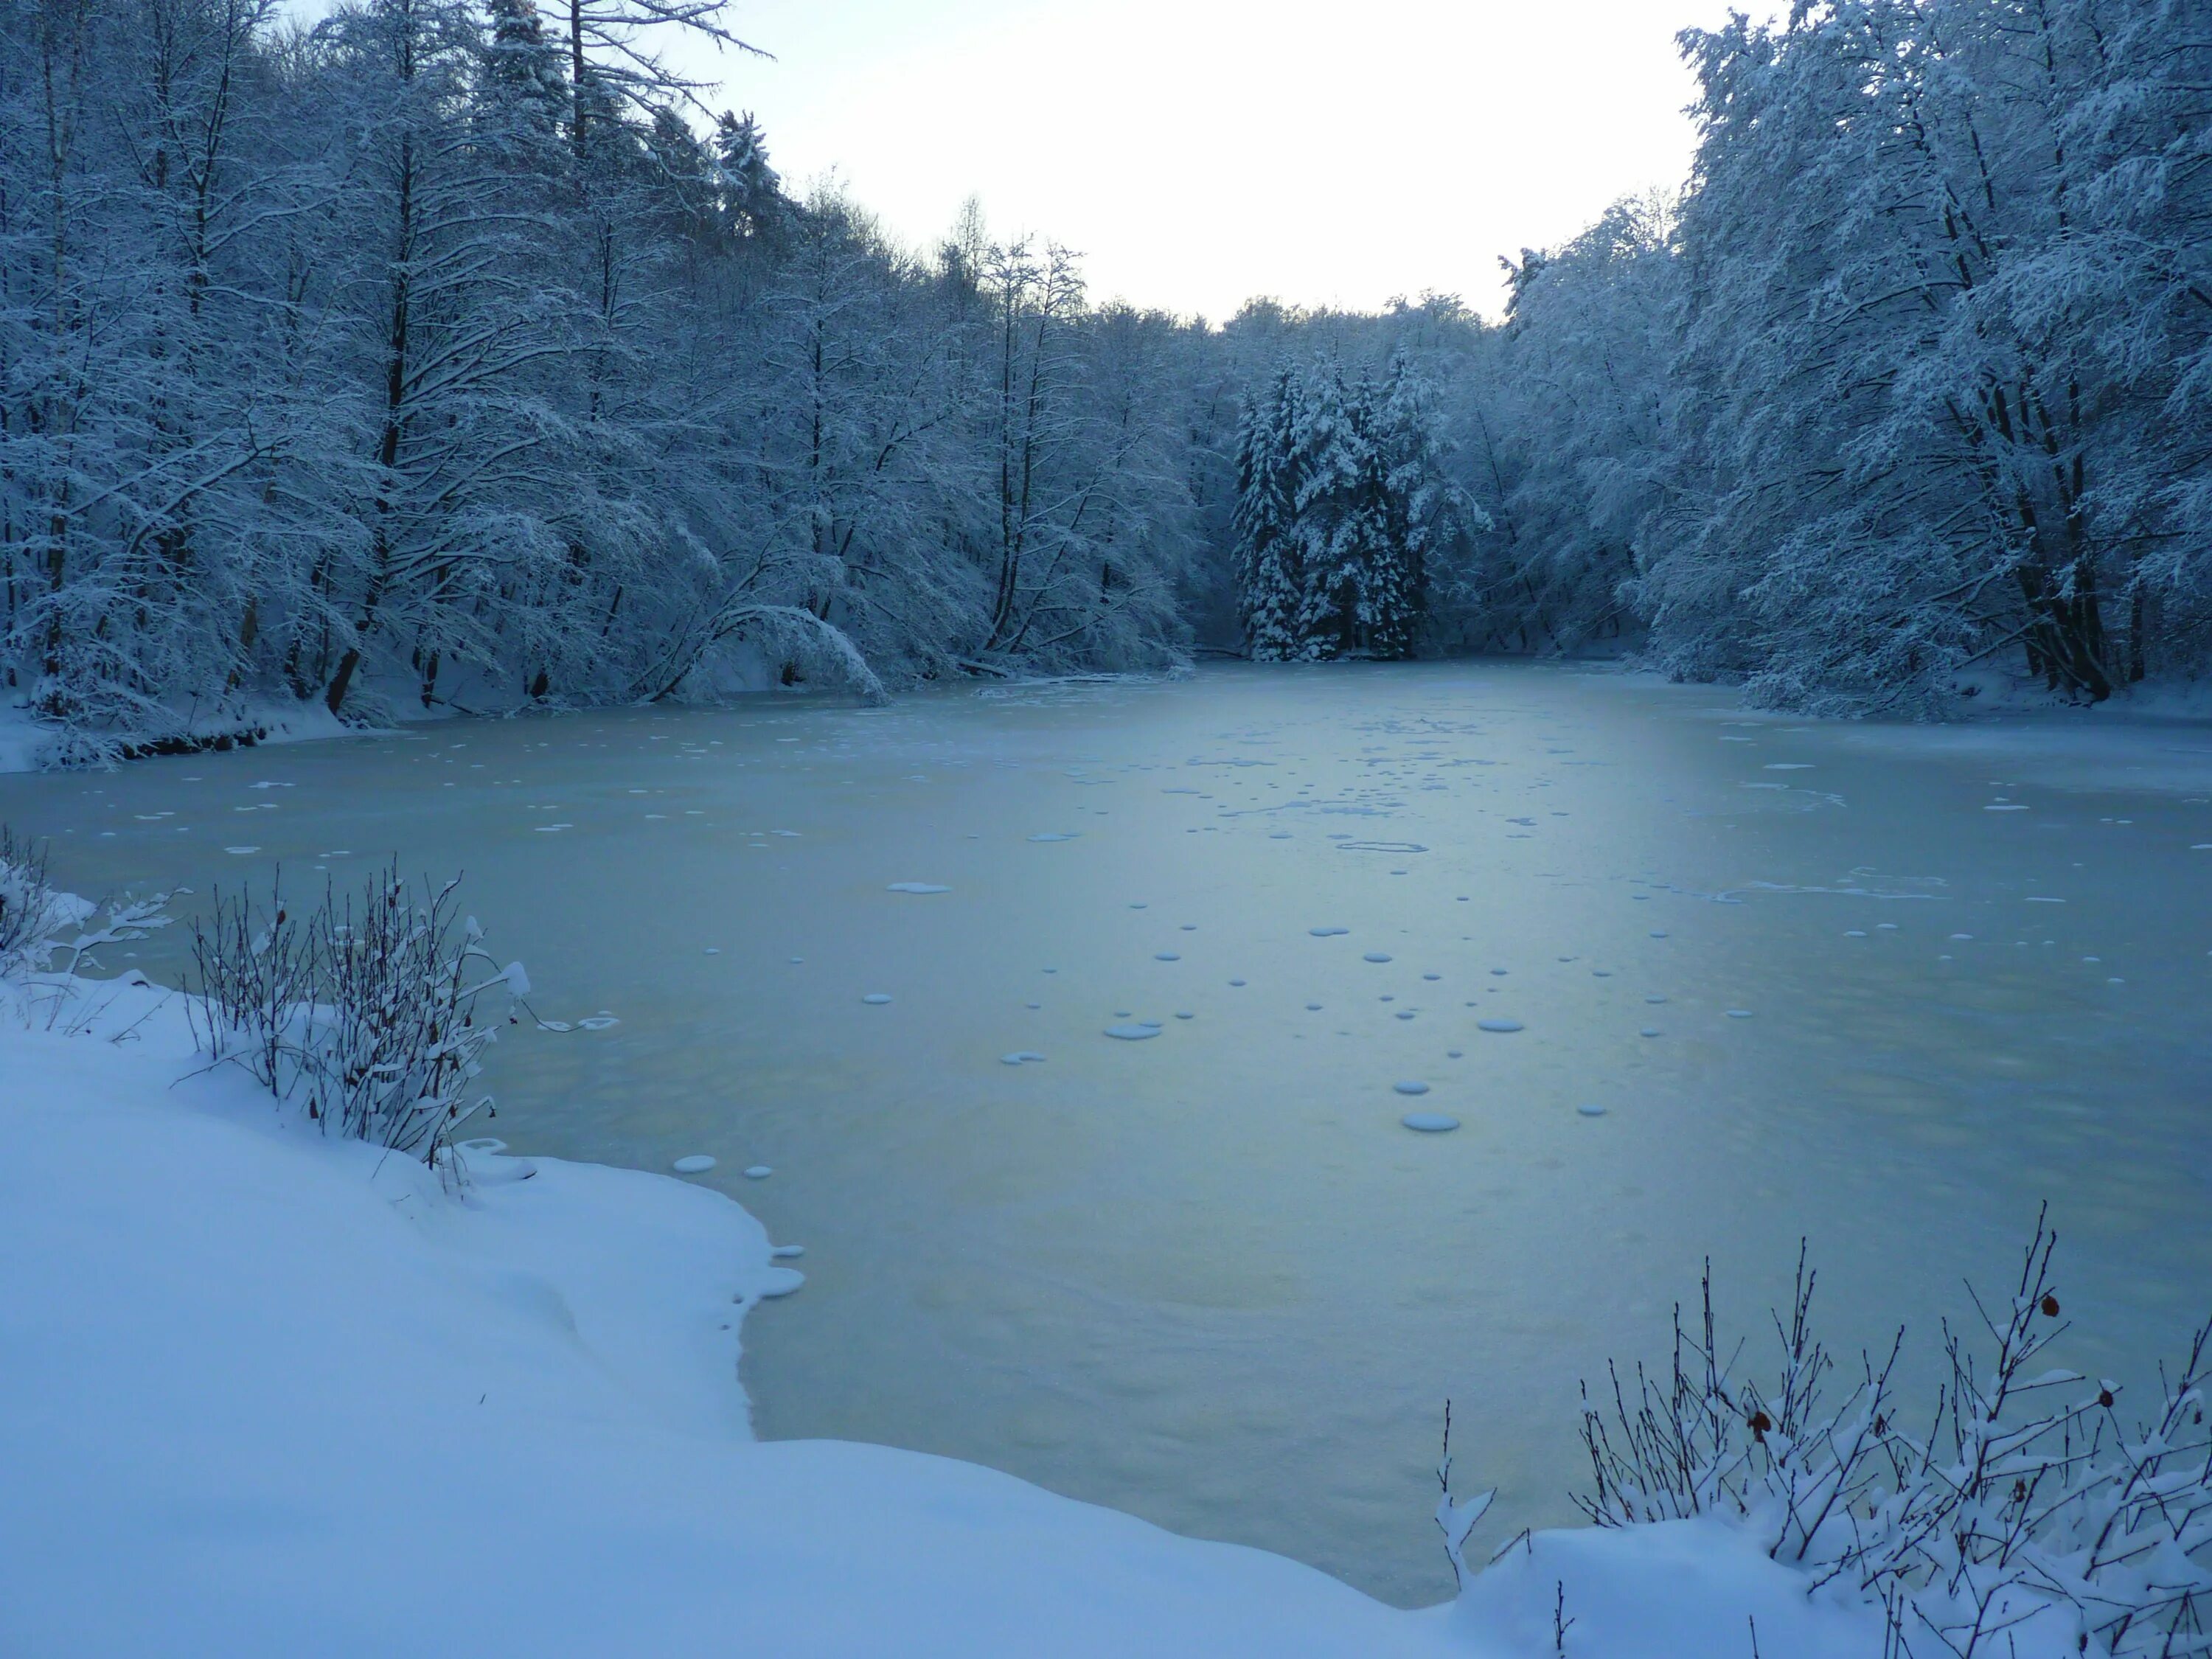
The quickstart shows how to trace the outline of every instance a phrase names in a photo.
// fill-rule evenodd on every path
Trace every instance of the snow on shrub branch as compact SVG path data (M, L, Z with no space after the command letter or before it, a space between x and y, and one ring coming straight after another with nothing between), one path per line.
M1770 1389L1738 1377L1716 1344L1709 1269L1699 1331L1685 1332L1679 1317L1670 1376L1611 1376L1610 1404L1585 1401L1583 1430L1594 1481L1576 1503L1597 1526L1618 1528L1715 1513L1761 1535L1770 1557L1807 1571L1814 1589L1831 1585L1881 1605L1887 1620L1886 1656L2082 1653L2129 1659L2212 1654L2212 1435L2204 1420L2212 1322L2197 1331L2177 1373L2164 1374L2156 1406L2131 1428L2120 1413L2120 1385L2039 1363L2066 1328L2050 1266L2057 1237L2040 1215L2009 1299L1989 1304L1971 1291L1981 1333L1944 1328L1949 1374L1925 1435L1902 1427L1892 1382L1903 1334L1879 1361L1867 1355L1839 1402L1827 1402L1838 1365L1809 1329L1814 1277L1801 1255L1790 1318L1775 1320L1782 1364Z
M12 1007L27 1019L34 1001L44 1004L48 1027L57 1024L73 1000L81 969L100 966L92 952L106 945L141 940L172 920L165 912L172 894L165 892L142 898L129 895L97 903L54 887L48 878L44 846L19 840L6 826L0 826L0 1008Z
M274 886L266 907L216 895L212 918L194 927L193 951L201 996L191 1006L203 1048L215 1061L238 1063L280 1100L298 1102L325 1128L441 1164L457 1127L491 1103L474 1090L484 1048L496 1036L496 1022L479 1018L479 999L497 989L517 1000L529 989L520 963L500 966L484 948L482 927L456 909L457 881L411 891L393 865L370 879L358 894L326 893L313 911L301 918Z

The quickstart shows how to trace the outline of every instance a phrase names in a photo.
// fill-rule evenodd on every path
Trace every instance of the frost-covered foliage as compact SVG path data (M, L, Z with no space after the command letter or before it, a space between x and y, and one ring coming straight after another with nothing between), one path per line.
M2201 381L2212 337L2211 9L2193 0L1830 0L1766 28L1743 21L1684 39L1703 83L1703 141L1679 232L1679 348L1674 364L1673 498L1650 517L1640 590L1664 659L1687 672L1741 673L1759 699L1818 708L1924 704L1966 664L2004 652L2055 689L2095 700L2154 669L2201 662L2212 573L2212 520L2204 514L2212 434Z
M1594 1482L1577 1501L1596 1525L1617 1528L1711 1514L1733 1518L1760 1536L1771 1558L1806 1571L1810 1587L1877 1602L1887 1615L1890 1654L1929 1656L2059 1652L2173 1658L2212 1651L2212 1441L2205 1414L2212 1376L2212 1324L2200 1330L2144 1413L2122 1407L2120 1385L2049 1366L2044 1356L2066 1328L2051 1269L2055 1236L2039 1221L2008 1298L1990 1304L1974 1297L1979 1334L1945 1329L1949 1375L1926 1433L1907 1428L1892 1383L1903 1336L1883 1359L1869 1358L1835 1399L1835 1361L1809 1330L1814 1278L1801 1261L1777 1377L1770 1389L1741 1376L1717 1342L1708 1278L1701 1330L1677 1333L1671 1376L1613 1378L1609 1400L1583 1413Z
M42 0L0 9L0 679L90 756L242 721L253 702L291 698L371 720L404 702L458 708L696 695L778 678L861 690L957 669L1126 667L1175 661L1185 635L1175 599L1195 544L1172 357L1192 331L1167 319L1091 307L1069 255L990 242L975 217L936 256L909 255L836 196L791 199L750 116L694 130L684 84L657 66L656 31L726 33L717 6L618 0L351 0L304 32L270 0Z
M61 945L64 930L83 923L92 908L84 900L55 889L49 881L44 846L23 842L4 826L0 826L0 981L21 981L32 975L47 970Z
M1781 21L1686 33L1702 142L1682 189L1626 201L1569 244L1510 262L1508 313L1495 326L1442 295L1362 316L1255 301L1221 326L1090 301L1075 258L1048 243L994 240L973 210L935 250L902 249L835 190L788 192L750 116L703 121L666 48L685 30L740 48L715 0L348 0L307 30L276 0L30 0L0 8L0 688L58 728L51 752L82 760L246 729L272 702L319 702L349 721L423 708L712 696L778 680L879 694L931 677L1158 667L1199 643L1270 657L1637 647L1677 675L1741 679L1759 701L1837 711L1939 710L1973 665L2007 661L2076 698L2212 663L2212 0L1803 0Z
M210 919L193 929L198 996L190 1004L203 1047L215 1061L237 1063L280 1100L295 1101L325 1129L440 1164L460 1125L489 1103L471 1087L498 1026L479 1014L479 999L496 988L518 997L528 989L519 964L495 965L475 920L457 915L453 882L415 895L393 868L373 878L357 896L331 892L303 919L274 890L266 907L218 896Z
M1236 556L1248 650L1255 659L1305 660L1352 654L1392 659L1411 656L1425 632L1432 570L1489 523L1481 508L1447 474L1433 392L1406 354L1399 352L1379 385L1366 375L1348 382L1335 362L1320 360L1304 372L1285 366L1245 412L1238 440Z
M1448 472L1488 508L1494 527L1429 570L1429 647L1545 651L1620 641L1679 676L1741 680L1755 701L1833 712L1941 712L1968 669L1995 661L2085 701L2147 677L2198 674L2212 665L2212 8L2203 0L1804 0L1781 21L1686 33L1681 44L1701 82L1698 161L1681 192L1626 200L1572 242L1511 262L1506 318L1486 328L1435 302L1367 319L1257 307L1232 324L1284 351L1319 349L1367 369L1407 349L1437 385Z
M167 891L144 897L128 894L98 903L55 887L50 882L44 845L21 840L6 825L0 825L0 1015L67 1030L78 1030L100 1012L99 1000L84 997L85 975L104 967L97 952L108 945L142 941L170 921Z
M1674 201L1655 197L1620 204L1575 241L1548 253L1527 251L1510 270L1510 292L1504 325L1488 340L1481 373L1469 376L1461 416L1474 485L1491 506L1496 530L1451 572L1443 603L1468 643L1491 649L1563 651L1624 639L1641 622L1632 599L1639 541L1649 518L1665 499L1674 415L1667 377L1674 280Z

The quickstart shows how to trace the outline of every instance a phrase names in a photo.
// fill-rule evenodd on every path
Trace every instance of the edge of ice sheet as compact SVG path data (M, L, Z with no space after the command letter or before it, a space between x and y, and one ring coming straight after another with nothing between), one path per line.
M289 1120L237 1073L201 1071L175 997L131 986L88 1036L32 1031L0 1005L0 1257L33 1266L0 1279L0 1317L15 1340L0 1401L0 1647L11 1651L236 1656L726 1653L734 1631L757 1651L849 1659L1008 1652L1087 1659L1164 1651L1249 1659L1551 1659L1553 1599L1564 1583L1576 1659L1698 1659L1740 1650L1753 1619L1765 1651L1804 1659L1871 1659L1881 1642L1872 1613L1808 1601L1802 1578L1765 1559L1752 1535L1710 1522L1535 1534L1443 1607L1401 1613L1299 1564L1245 1547L1194 1540L952 1459L838 1441L754 1443L735 1368L747 1310L797 1286L754 1218L718 1191L663 1175L474 1149L466 1191L449 1193L422 1166ZM879 1535L905 1540L896 1551L854 1547ZM100 1040L135 1022L131 1045Z

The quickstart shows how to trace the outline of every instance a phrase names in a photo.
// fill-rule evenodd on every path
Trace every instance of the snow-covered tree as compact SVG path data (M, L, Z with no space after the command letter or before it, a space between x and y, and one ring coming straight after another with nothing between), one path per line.
M1257 659L1310 659L1346 653L1399 659L1413 654L1425 627L1431 562L1489 521L1480 507L1447 476L1433 392L1403 352L1394 356L1381 386L1366 378L1347 385L1335 362L1323 361L1303 375L1286 366L1245 416L1239 441L1237 552L1248 652Z
M770 164L763 135L750 112L737 117L726 111L719 118L713 141L714 176L719 209L731 234L750 237L774 232L784 221L790 204L782 190L780 176Z
M1247 653L1259 661L1294 659L1302 654L1303 641L1296 632L1304 584L1295 532L1297 481L1292 469L1290 436L1298 423L1301 386L1297 370L1286 364L1280 368L1264 396L1254 398L1245 409L1239 431L1234 536L1240 614Z

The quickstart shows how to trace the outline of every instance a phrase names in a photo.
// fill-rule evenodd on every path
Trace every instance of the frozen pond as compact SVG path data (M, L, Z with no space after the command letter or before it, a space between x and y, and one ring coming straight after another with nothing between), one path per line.
M1409 1604L1449 1588L1430 1514L1442 1401L1454 1399L1462 1479L1502 1487L1489 1537L1564 1519L1578 1465L1577 1382L1614 1356L1662 1358L1673 1301L1693 1296L1705 1255L1749 1334L1809 1236L1831 1342L1850 1352L1905 1322L1925 1358L1966 1272L1995 1284L2047 1197L2058 1228L2073 1364L2138 1379L2212 1297L2212 730L2078 715L1923 732L1747 716L1726 693L1525 666L1211 670L1185 682L933 693L876 711L777 702L730 713L624 711L143 763L106 775L0 777L0 819L56 841L56 877L83 890L124 883L355 879L395 849L409 872L466 872L467 906L530 970L543 1016L619 1015L611 1029L504 1042L495 1053L501 1133L520 1149L665 1169L687 1153L806 1255L807 1288L748 1325L747 1378L763 1435L875 1439L977 1460L1191 1533L1277 1548ZM183 942L173 936L139 960L159 975Z

